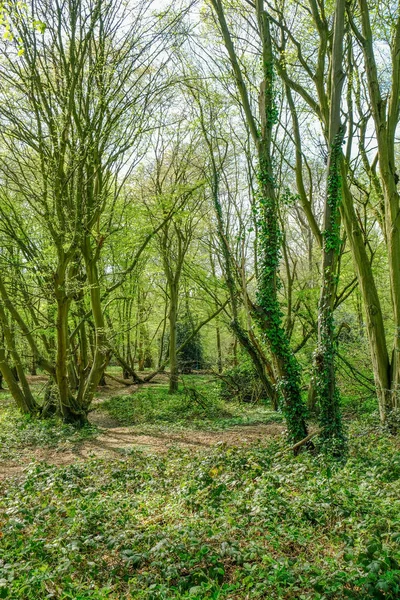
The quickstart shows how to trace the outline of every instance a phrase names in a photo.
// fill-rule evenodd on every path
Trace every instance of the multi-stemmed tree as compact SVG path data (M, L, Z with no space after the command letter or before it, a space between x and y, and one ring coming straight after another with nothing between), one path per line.
M103 308L99 262L103 247L112 230L112 214L120 193L122 182L136 162L144 130L149 126L150 110L161 84L162 62L158 51L167 52L163 31L147 6L142 3L130 4L105 0L71 0L67 3L36 0L28 6L13 3L8 13L9 32L1 46L0 76L2 91L0 114L2 135L1 176L1 204L10 224L9 233L29 261L34 264L46 282L45 299L55 305L55 325L56 339L55 356L44 358L35 341L28 336L22 314L11 308L5 291L1 297L31 344L32 350L55 383L59 409L65 421L84 422L91 400L109 359L110 351ZM83 296L87 299L94 336L90 355L81 354L82 367L75 382L71 376L70 319L71 304L83 303ZM29 236L29 220L39 224L46 240L45 247L38 248ZM12 214L16 199L26 220L13 219ZM16 384L5 369L4 374L14 389Z

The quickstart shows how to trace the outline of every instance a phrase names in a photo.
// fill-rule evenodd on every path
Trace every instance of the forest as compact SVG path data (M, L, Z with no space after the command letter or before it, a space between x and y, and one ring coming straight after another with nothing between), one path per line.
M368 600L400 597L400 1L385 0L0 0L0 598L11 600L204 600Z

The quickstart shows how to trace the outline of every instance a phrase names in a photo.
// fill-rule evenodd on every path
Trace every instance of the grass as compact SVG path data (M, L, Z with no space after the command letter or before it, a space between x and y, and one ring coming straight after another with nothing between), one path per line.
M195 451L175 449L159 456L132 450L121 460L92 459L61 468L33 462L22 476L5 480L0 490L0 598L15 600L107 600L202 600L206 598L224 600L344 600L398 599L400 595L400 456L398 439L381 432L372 418L364 422L353 421L349 426L349 454L346 463L339 463L325 455L304 453L295 458L286 452L282 438L243 448L218 446ZM163 387L144 389L133 396L106 400L103 407L120 420L150 427L226 427L226 423L266 422L271 416L266 408L219 404L209 383L200 380L199 392L210 399L199 409L183 393L171 398ZM7 421L3 413L2 429L10 432L2 440L7 447L12 439L16 449L26 439L34 445L58 444L75 435L55 422L45 425L33 421L20 428L18 419Z
M254 405L224 401L219 398L219 384L208 377L192 376L184 376L184 386L181 385L177 394L169 395L167 385L161 383L151 387L143 387L132 395L116 396L106 400L101 404L100 408L105 411L122 425L127 426L148 425L177 430L190 428L194 429L223 430L234 426L262 424L283 421L282 415L273 411L267 406L261 403ZM196 388L196 397L190 392Z

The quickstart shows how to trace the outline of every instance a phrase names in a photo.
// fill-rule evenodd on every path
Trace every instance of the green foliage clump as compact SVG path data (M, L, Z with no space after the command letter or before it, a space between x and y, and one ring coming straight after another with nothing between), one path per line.
M213 419L226 415L226 410L217 397L217 389L214 383L208 384L204 390L204 386L198 386L198 396L194 397L190 392L192 388L188 382L176 393L170 396L167 385L157 385L143 388L133 395L118 396L105 401L102 406L111 415L124 425L130 425L148 423L157 423L161 424L176 423L186 424L207 419Z
M323 430L321 434L327 442L333 441L338 454L344 454L346 449L346 439L342 423L340 403L340 395L336 380L335 357L337 350L335 336L335 328L331 298L335 288L334 260L331 259L329 266L325 266L326 255L339 253L341 243L340 230L339 209L341 201L341 158L344 130L341 128L331 148L327 190L327 202L330 208L330 217L328 227L323 233L325 258L324 257L323 289L319 307L319 336L318 349L316 355L316 368L317 394L320 410L320 424Z
M339 252L341 241L340 233L339 210L341 199L341 174L340 170L341 162L341 156L344 132L344 128L340 128L331 149L331 153L330 168L328 176L327 189L327 201L331 210L330 222L327 229L323 231L324 245L325 252L334 251Z
M209 377L194 375L189 375L184 377L179 390L176 394L170 396L167 386L161 384L142 388L133 395L114 397L103 402L99 408L106 411L123 426L140 426L142 431L158 429L178 430L203 429L216 431L227 429L234 426L244 426L268 423L282 423L282 413L277 413L263 403L256 404L240 403L231 397L225 401L220 395L220 383L216 381L210 381Z
M190 373L194 370L199 370L205 368L205 363L202 339L198 331L184 346L177 356L178 364L178 368L181 373ZM187 341L195 329L195 325L191 314L187 312L178 320L176 333L177 337L177 349ZM163 345L163 354L167 356L169 345L169 332L164 336Z
M334 325L332 312L328 310L328 314L324 314L320 324L321 334L321 338L316 357L317 368L316 388L320 411L319 421L320 425L323 430L321 434L326 441L333 440L338 444L337 448L339 452L344 452L346 441L342 420L340 404L340 393L336 383L334 363L336 348L336 342L334 338Z
M265 401L269 400L266 396L264 387L256 370L251 362L249 360L241 362L237 365L223 371L220 382L220 397L227 401L235 399L241 402L249 402L254 403L260 400Z
M400 432L400 408L393 408L386 416L385 422L383 428L389 433L393 435L398 435Z
M178 368L183 373L189 373L193 370L198 370L204 368L204 357L202 340L199 332L190 339L190 340L178 354ZM177 343L178 347L187 340L194 330L194 323L190 314L188 312L184 317L177 325Z

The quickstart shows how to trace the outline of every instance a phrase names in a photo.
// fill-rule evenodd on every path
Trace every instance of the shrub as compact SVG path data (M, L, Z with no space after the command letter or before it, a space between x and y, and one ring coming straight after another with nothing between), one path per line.
M221 377L220 390L220 397L225 400L235 398L242 402L256 402L260 400L267 401L266 393L259 376L252 364L248 361L243 361L240 364L229 369L226 369Z

